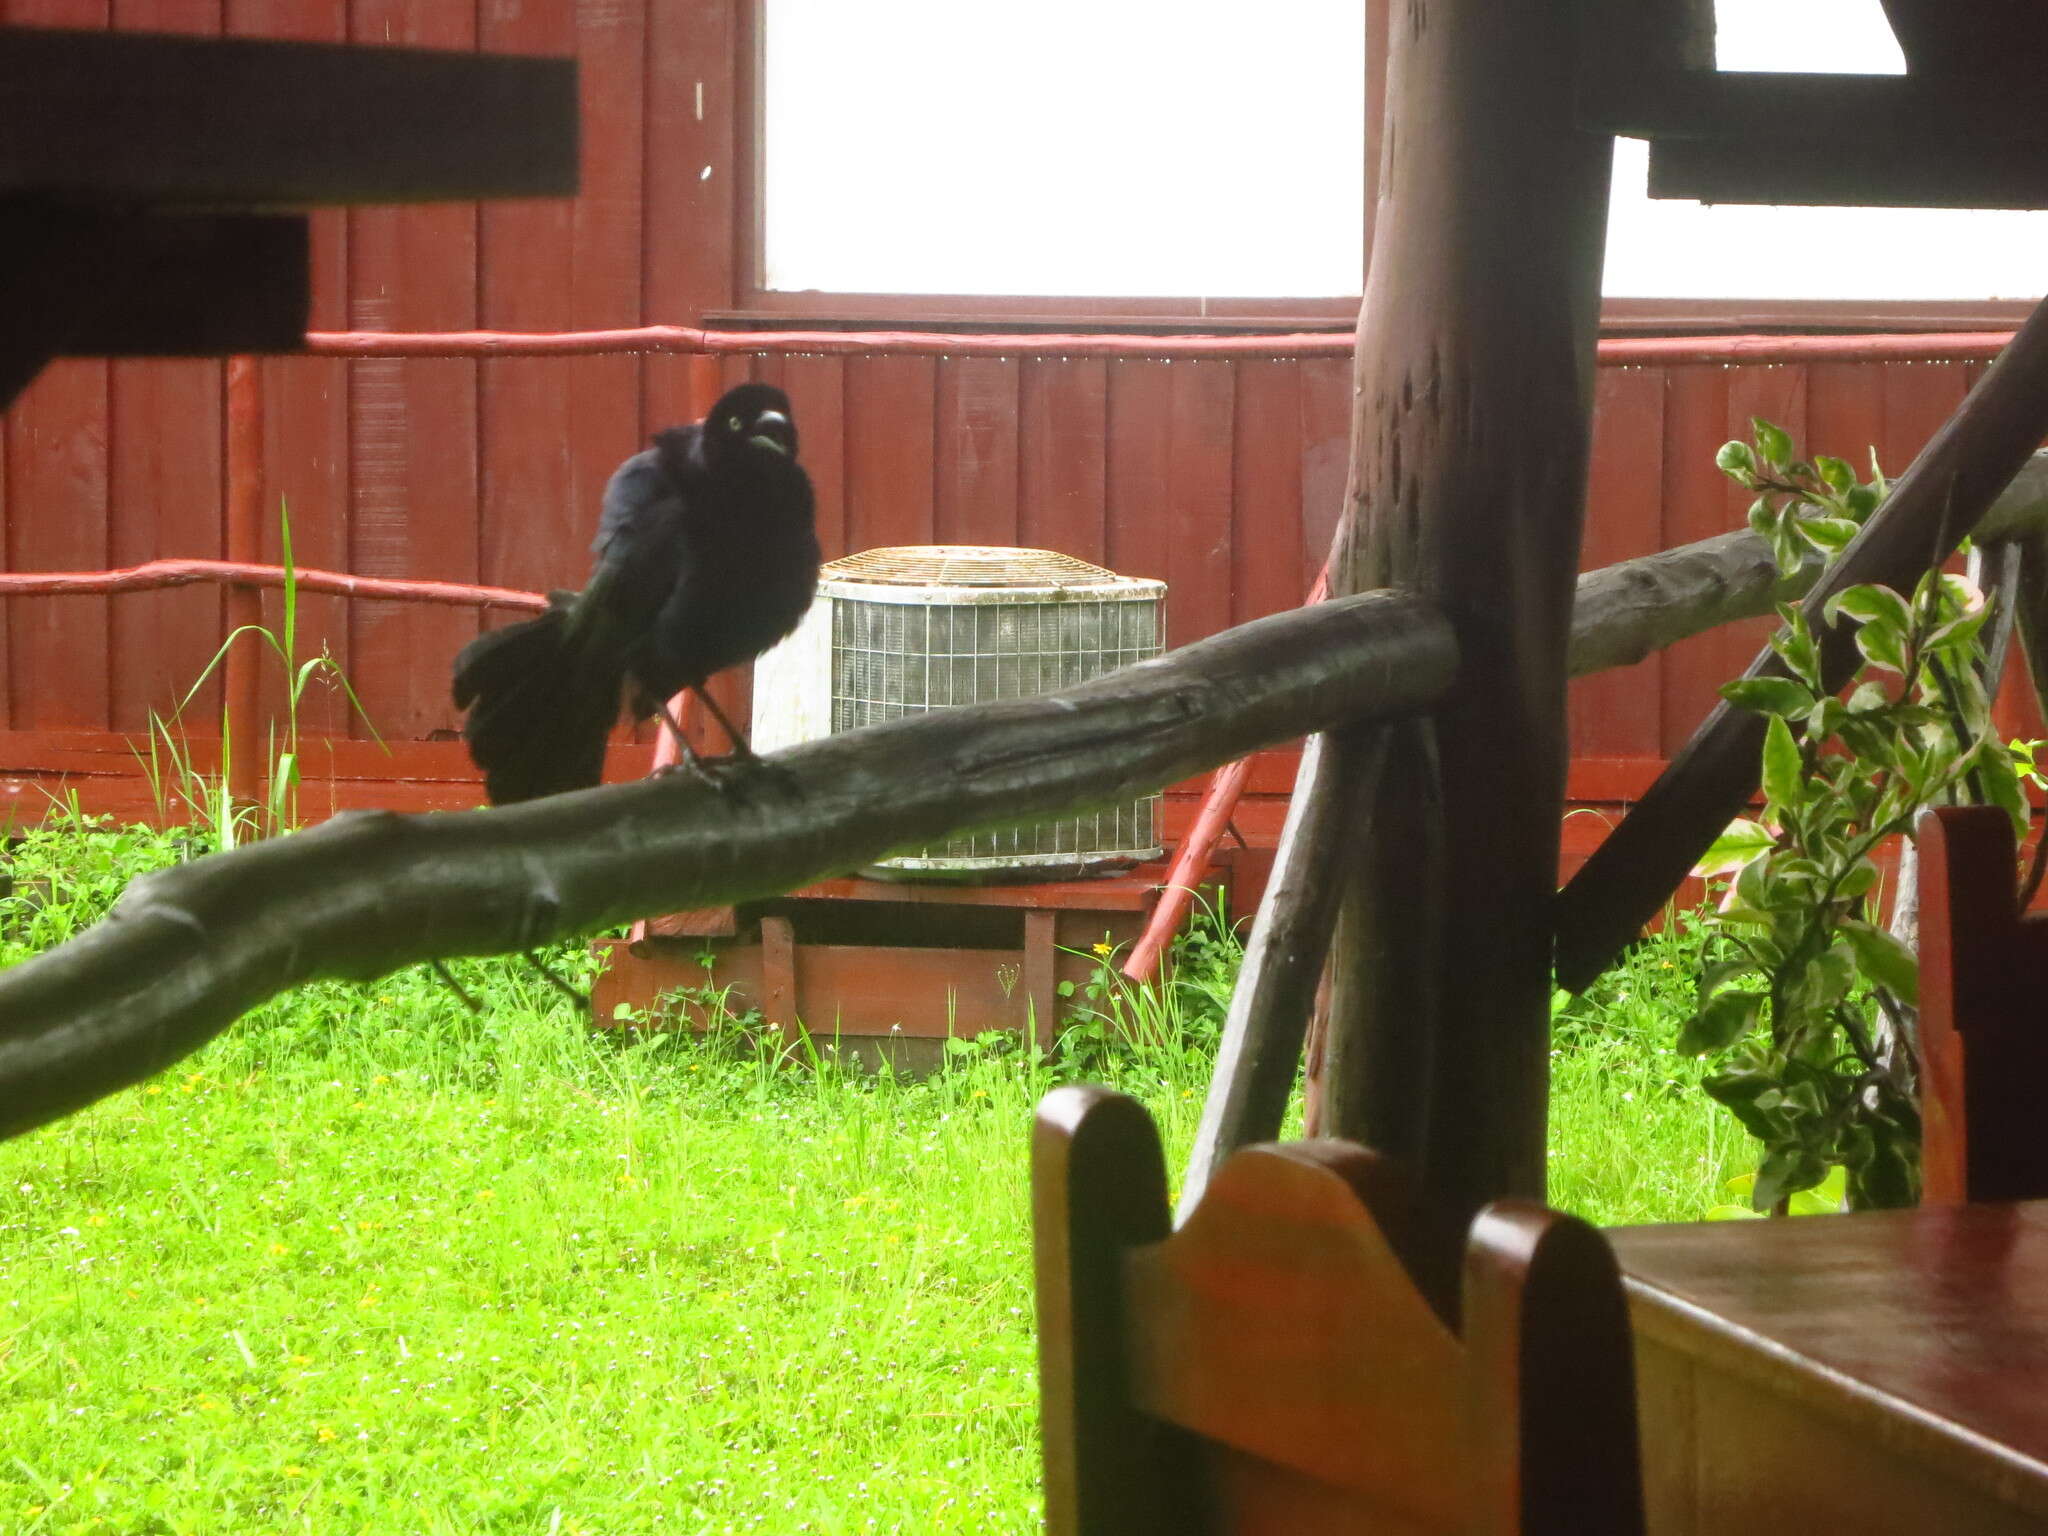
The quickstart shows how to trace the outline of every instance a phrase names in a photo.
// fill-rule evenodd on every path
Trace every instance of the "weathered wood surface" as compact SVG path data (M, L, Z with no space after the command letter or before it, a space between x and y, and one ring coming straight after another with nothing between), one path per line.
M1588 458L1611 141L1573 124L1576 31L1540 0L1416 0L1392 30L1388 151L1358 338L1350 475L1332 569L1334 591L1408 587L1440 601L1460 637L1460 680L1434 716L1444 819L1441 857L1430 870L1359 858L1334 948L1329 1130L1393 1154L1457 1214L1504 1194L1540 1195L1544 1187L1550 932L1566 765L1565 682ZM1399 1125L1361 1115L1388 1059L1419 1033L1434 1042L1427 1079L1409 1082ZM1378 801L1393 816L1427 767L1412 751L1391 754ZM1404 894L1419 884L1446 892L1447 914ZM1441 920L1456 939L1450 946L1412 930Z
M1877 581L1905 591L1975 530L2048 435L2048 306L2039 307L1965 402L1894 485L1890 495L1808 597L1815 609L1848 586ZM1723 703L1715 708L1652 788L1558 897L1556 962L1558 984L1577 991L1587 985L1634 939L1755 789L1765 717ZM1833 687L1845 684L1857 665L1852 626L1819 627L1824 673ZM1782 675L1779 661L1766 647L1745 675Z
M2048 1397L2040 1391L2042 1359L2048 1358L2048 1203L1985 1204L1804 1219L1645 1227L1609 1233L1622 1265L1637 1337L1647 1492L1652 1529L1698 1536L1747 1536L1766 1531L1858 1532L1860 1536L2018 1536L2048 1528Z
M1919 828L1920 960L1919 1011L1923 1125L1923 1200L1930 1205L2048 1197L2048 1142L2041 1133L2040 1087L2048 1072L2048 1036L2041 1028L2043 995L2048 989L2048 918L2020 910L2016 842L2010 818L1994 807L1943 807L1923 813Z
M1046 1097L1033 1132L1033 1190L1048 1527L1053 1536L1116 1536L1139 1531L1332 1536L1368 1531L1394 1536L1639 1536L1643 1522L1627 1318L1614 1257L1600 1234L1582 1222L1525 1202L1496 1202L1468 1226L1424 1205L1396 1166L1351 1142L1313 1140L1245 1149L1223 1165L1188 1220L1168 1235L1161 1147L1148 1115L1134 1100L1096 1088L1067 1087Z
M1216 1167L1231 1151L1278 1136L1298 1074L1311 1011L1323 973L1340 888L1339 868L1358 846L1376 777L1369 769L1339 778L1333 736L1319 734L1307 742L1264 899L1248 937L1177 1206L1183 1217L1198 1204ZM1377 728L1365 728L1356 749L1369 760L1384 750Z
M0 1135L26 1130L161 1069L279 990L320 977L367 979L432 957L510 952L653 914L770 895L966 828L997 826L1129 796L1305 732L1426 709L1442 694L1457 666L1450 629L1421 598L1381 592L1276 616L1068 691L999 705L939 712L809 744L777 757L769 769L721 792L681 774L558 797L480 815L409 817L369 813L147 877L132 884L108 919L61 947L0 974Z

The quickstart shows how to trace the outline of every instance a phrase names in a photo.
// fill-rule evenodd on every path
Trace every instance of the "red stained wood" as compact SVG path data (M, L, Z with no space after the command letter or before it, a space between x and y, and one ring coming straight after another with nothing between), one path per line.
M221 497L222 365L208 361L120 361L109 365L111 439L109 552L113 564L126 565L166 556L208 556L221 554ZM223 635L221 595L213 589L155 595L109 605L111 723L122 729L146 729L151 711L164 712L198 679ZM112 21L117 29L216 34L222 29L222 0L115 0ZM190 706L198 719L217 718L220 688L212 684Z
M1301 360L1302 454L1302 580L1311 583L1326 561L1341 512L1347 468L1351 407L1351 370L1349 358L1305 358Z
M737 8L727 0L664 0L645 5L644 132L640 169L646 319L679 324L697 324L705 310L728 307L734 300L733 227L738 170L733 139Z
M110 562L108 410L109 364L81 360L53 363L19 398L5 419L9 508L5 557L10 569L78 569ZM91 728L107 721L110 703L107 605L104 599L41 599L10 604L7 612L10 713L15 724L63 728ZM100 28L110 23L108 0L8 0L0 17L13 25Z
M493 51L575 53L581 64L582 190L575 200L485 204L480 214L481 324L503 329L568 330L640 323L642 236L640 212L644 7L632 3L613 6L485 8L479 19L478 45ZM619 462L641 446L638 361L626 355L539 361L510 360L485 364L482 379L482 567L486 581L540 588L582 584L604 484Z
M1155 528L1168 539L1165 560L1169 590L1166 637L1173 648L1229 626L1231 609L1231 505L1235 382L1231 368L1217 362L1175 364L1170 382L1173 413L1166 470L1167 516Z
M1168 470L1172 453L1172 364L1146 359L1131 359L1110 364L1107 484L1107 564L1121 574L1164 580L1168 576L1167 551L1157 532L1168 526ZM1176 599L1169 592L1167 607L1170 615Z
M10 503L8 564L15 569L70 569L104 567L110 560L109 516L108 363L64 360L50 365L20 398L6 419ZM26 599L9 605L11 685L15 723L50 728L94 729L108 721L110 700L107 599L95 597Z
M836 357L802 354L789 358L783 382L797 416L801 457L812 483L821 550L827 560L851 552L847 531L845 423L845 360Z
M1920 822L1920 1023L1923 1067L1924 1199L1932 1205L2048 1196L2048 1156L2039 1130L2038 1087L2048 1072L2048 1044L2040 1027L2041 998L2048 979L2048 916L2019 912L2016 843L2011 822L1993 807L1930 810Z
M1896 481L1961 403L1971 383L1967 366L1961 362L1919 361L1887 363L1882 369L1885 409L1883 438L1879 445L1879 459L1887 476Z
M456 359L366 361L351 368L349 396L351 470L350 569L365 575L475 582L479 575L476 444L477 363ZM356 328L401 331L462 328L476 324L477 214L471 203L410 208L366 208L352 212L349 251L349 323ZM459 724L439 658L451 658L477 631L475 615L463 610L368 602L351 609L351 662L355 683L376 697L375 729L407 739ZM401 0L354 0L350 30L355 40L456 49L475 47L475 16L457 8L423 8Z
M1034 360L1021 365L1019 539L1025 546L1051 549L1100 564L1106 553L1106 474L1107 374L1104 362L1091 359L1066 362Z
M1303 502L1303 407L1301 366L1294 362L1250 361L1237 366L1233 434L1232 622L1237 623L1299 606L1306 594L1299 573L1306 562Z
M1231 1533L1448 1532L1622 1536L1643 1529L1627 1322L1612 1254L1591 1227L1533 1205L1501 1203L1483 1213L1467 1238L1415 1204L1406 1181L1375 1154L1347 1142L1313 1141L1251 1147L1224 1162L1184 1224L1170 1231L1163 1161L1151 1121L1134 1101L1096 1088L1064 1088L1042 1102L1033 1135L1033 1206L1047 1525L1056 1536L1123 1530L1212 1530ZM1451 1298L1463 1256L1462 1306ZM1461 1312L1462 1333L1443 1320Z
M941 543L1013 546L1021 542L1019 510L1019 443L1024 409L1020 403L1020 365L1012 358L967 357L942 359L938 370L934 520L936 540ZM1103 449L1099 408L1094 430L1094 452L1099 461ZM1034 478L1043 483L1042 450L1034 458Z
M2040 1391L2040 1361L2048 1355L2048 1205L1978 1205L1807 1219L1625 1229L1612 1234L1627 1282L1641 1356L1648 1491L1654 1525L1709 1536L1772 1530L1853 1530L1875 1536L1925 1532L2020 1533L2048 1522L2048 1402Z
M1581 564L1590 569L1658 551L1675 541L1665 533L1663 513L1666 378L1663 369L1602 369L1596 382L1594 444L1588 490L1588 507ZM1568 689L1573 756L1661 757L1662 656L1654 655L1636 665L1574 680Z
M1672 369L1668 373L1662 479L1665 535L1669 545L1691 542L1741 526L1742 506L1732 502L1729 484L1714 465L1714 456L1729 434L1728 371L1719 367L1703 366ZM1770 626L1759 619L1685 640L1661 653L1663 688L1660 729L1666 757L1684 743L1718 700L1718 685L1740 675Z
M928 543L933 540L936 361L928 357L893 356L870 359L848 370L845 403L845 456L846 540L849 551L894 545Z
M263 559L282 560L282 519L289 516L294 560L300 564L345 571L349 561L348 371L339 361L267 359L260 364L264 394ZM226 0L226 30L234 35L342 42L348 38L347 0ZM349 212L329 208L311 214L312 326L340 328L348 323L346 279ZM347 671L349 664L349 605L333 597L309 596L297 605L297 625L301 654L330 654ZM337 689L316 686L302 699L299 713L302 729L322 735L346 734L351 727L346 702ZM264 669L265 708L273 717L282 716L286 684L279 668ZM276 633L282 628L282 601L272 596L264 602L264 623ZM167 554L186 555L197 551L171 550Z

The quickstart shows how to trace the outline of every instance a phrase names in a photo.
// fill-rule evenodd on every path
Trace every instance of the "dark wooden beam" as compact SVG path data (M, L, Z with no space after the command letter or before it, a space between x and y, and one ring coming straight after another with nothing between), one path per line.
M1649 66L1583 74L1579 84L1578 119L1588 130L1651 140L1808 144L1831 150L1867 145L1892 150L1934 149L1953 158L1995 142L2048 144L2048 104L2039 93L1995 82L1907 76L1665 69Z
M1419 838L1422 866L1357 849L1334 950L1328 1131L1376 1146L1419 1170L1432 1200L1456 1218L1503 1194L1543 1194L1552 904L1565 773L1564 691L1587 462L1610 142L1572 120L1578 37L1572 11L1540 0L1410 0L1392 31L1387 160L1357 352L1351 471L1333 569L1337 591L1394 584L1440 602L1460 636L1460 678L1435 715L1435 763L1421 732L1391 744L1375 800L1375 827L1407 825L1423 788L1441 784L1442 839ZM1374 1094L1391 1091L1380 1064L1416 1059L1415 1040L1428 1041L1426 1077L1402 1082L1402 1124L1375 1119Z
M168 214L62 205L40 197L0 198L0 288L7 296L11 318L0 357L0 408L11 401L50 358L63 355L152 356L291 350L302 343L310 298L305 219L294 215Z
M1649 152L1648 192L1651 197L1720 203L2026 210L2048 208L2048 139L1957 142L1933 138L1914 144L1857 141L1830 144L1786 140L1771 134L1735 139L1654 141Z
M1947 556L1993 507L2048 432L2048 304L2036 310L1958 410L1893 486L1892 494L1807 596L1807 609L1817 615L1830 597L1850 586L1876 582L1904 591ZM1755 793L1765 718L1724 704L1715 709L1651 788L1558 896L1557 982L1572 991L1585 988L1641 933L1712 841ZM1851 628L1819 629L1825 674L1833 687L1846 683L1858 664ZM1783 675L1773 651L1762 650L1745 675Z
M576 61L256 39L7 28L0 31L0 192L67 194L104 202L250 207L566 194L575 191L578 165Z

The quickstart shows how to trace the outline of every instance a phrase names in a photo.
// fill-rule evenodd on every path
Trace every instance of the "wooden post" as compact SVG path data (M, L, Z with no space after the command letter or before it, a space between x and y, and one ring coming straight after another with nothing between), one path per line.
M1329 1131L1365 1141L1420 1169L1433 1201L1465 1215L1496 1195L1543 1193L1551 922L1564 783L1566 654L1580 546L1611 141L1574 127L1575 10L1535 0L1411 0L1393 18L1387 147L1358 344L1351 470L1333 570L1339 594L1391 583L1434 596L1459 636L1461 672L1430 733L1396 732L1377 794L1374 847L1403 824L1414 834L1402 856L1354 860L1333 952ZM1440 784L1441 828L1414 798ZM1398 1063L1418 1061L1426 1078L1397 1077Z
M227 415L225 548L230 562L255 563L261 560L264 411L260 366L255 356L232 356L226 368ZM245 806L258 798L267 743L260 739L262 647L253 635L234 640L226 659L224 718L229 752L228 787L233 800ZM262 625L261 591L252 584L240 583L227 587L224 610L229 634Z
M1057 1033L1058 994L1057 989L1057 911L1051 908L1027 909L1024 915L1024 990L1029 1012L1030 1044L1038 1051L1050 1051Z
M762 982L762 1010L764 1022L779 1029L785 1049L800 1045L804 1030L797 1012L796 955L792 921L786 917L763 916L760 926Z

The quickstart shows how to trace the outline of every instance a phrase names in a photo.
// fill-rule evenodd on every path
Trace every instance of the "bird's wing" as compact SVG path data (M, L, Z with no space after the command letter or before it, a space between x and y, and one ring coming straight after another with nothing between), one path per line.
M648 449L625 460L612 475L604 491L600 523L591 549L601 565L615 544L622 540L632 545L656 530L649 525L661 523L674 514L664 509L663 503L675 496L675 486L661 465L656 449Z
M590 581L577 600L577 631L583 635L599 629L624 644L645 633L676 578L681 553L679 535L685 516L684 495L651 449L624 461L606 487L599 529L593 547L595 558Z

